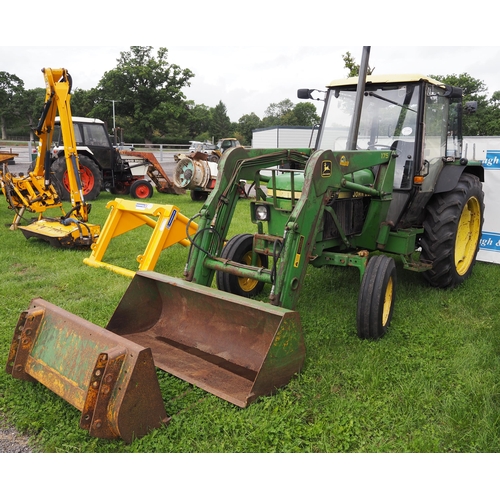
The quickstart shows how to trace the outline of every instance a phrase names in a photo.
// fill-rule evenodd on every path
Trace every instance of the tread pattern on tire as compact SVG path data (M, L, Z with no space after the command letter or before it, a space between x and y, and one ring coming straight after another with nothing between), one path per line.
M63 176L66 171L66 161L63 155L53 162L51 167L53 184L62 201L70 201L70 194L63 184ZM88 193L84 195L86 201L91 201L97 199L100 193L102 186L102 176L98 167L92 159L84 155L79 155L79 163L84 166L93 173L94 179L94 185L92 190Z
M359 338L368 339L377 339L382 337L386 332L392 318L394 308L396 280L396 267L393 259L384 255L377 255L370 258L362 280L361 287L358 298L357 313L357 330ZM382 324L383 305L388 283L392 278L392 302L390 306L390 311L386 323Z
M439 288L452 288L457 286L467 278L472 271L479 248L479 240L475 249L474 258L468 271L464 275L459 275L456 270L454 254L457 228L464 205L473 195L478 198L481 208L481 229L483 224L484 214L484 197L480 181L476 176L469 174L462 174L456 187L451 191L434 195L427 207L427 214L424 223L424 234L421 240L422 251L421 255L422 261L433 262L433 268L423 273L423 275L430 285Z

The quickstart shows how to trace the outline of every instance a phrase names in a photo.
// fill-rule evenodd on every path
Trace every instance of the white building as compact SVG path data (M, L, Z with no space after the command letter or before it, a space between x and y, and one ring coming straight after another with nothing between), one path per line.
M317 133L317 128L305 127L279 126L253 130L252 141L252 148L307 148L315 146Z

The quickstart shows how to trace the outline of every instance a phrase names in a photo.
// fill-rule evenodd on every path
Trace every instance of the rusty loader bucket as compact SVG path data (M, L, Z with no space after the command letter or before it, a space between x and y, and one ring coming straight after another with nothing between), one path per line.
M165 411L150 349L142 347L88 322L41 299L34 299L27 310L21 314L13 338L7 364L7 372L20 379L40 382L82 412L80 427L88 430L91 436L108 439L120 437L127 442L143 436L152 429L167 424L169 420Z
M148 271L136 274L107 326L107 329L141 346L151 348L155 364L159 368L201 388L240 407L245 407L259 396L268 395L289 382L293 375L300 371L305 357L305 350L299 313L210 288Z

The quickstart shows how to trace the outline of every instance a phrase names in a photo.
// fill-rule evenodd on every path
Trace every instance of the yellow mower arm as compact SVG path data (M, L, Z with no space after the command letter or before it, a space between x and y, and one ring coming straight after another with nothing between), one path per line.
M45 187L50 185L50 162L52 139L56 115L59 112L61 130L64 146L64 150L70 187L71 200L74 210L82 221L86 222L88 218L88 207L84 201L78 166L78 156L70 106L72 79L66 69L57 69L43 68L46 90L46 95L44 108L39 123L35 132L40 142L40 151L33 174L45 177Z
M16 177L9 175L6 191L9 204L16 213L11 229L20 229L27 238L34 237L48 241L52 245L58 247L90 246L95 242L100 232L100 226L88 224L90 205L85 202L80 176L77 150L70 105L72 80L66 69L57 69L43 68L46 90L45 102L39 122L34 131L40 141L40 151L33 171L26 176ZM51 149L56 113L59 113L69 183L72 208L68 213L64 212L61 199L51 180ZM39 214L38 221L23 227L19 225L26 210ZM42 214L50 208L60 208L63 215L59 218L42 218Z

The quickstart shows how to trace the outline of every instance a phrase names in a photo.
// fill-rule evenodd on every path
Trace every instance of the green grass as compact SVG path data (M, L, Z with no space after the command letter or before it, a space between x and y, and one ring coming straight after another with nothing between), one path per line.
M34 443L46 452L238 452L463 452L499 452L500 410L499 386L500 380L498 289L500 266L478 262L470 279L456 290L446 291L429 288L419 274L405 271L398 262L397 300L392 324L387 335L377 342L359 340L356 334L356 306L360 280L356 269L309 268L298 305L304 331L307 353L304 370L274 396L261 398L246 409L241 409L159 370L158 377L167 413L172 417L170 425L156 430L129 445L119 440L109 441L93 438L79 428L80 412L40 384L15 380L2 370L0 374L0 410L22 431L30 434ZM131 280L106 270L88 267L81 262L91 252L78 250L58 250L36 239L26 240L20 232L9 231L4 225L11 222L12 214L4 204L0 209L0 254L3 270L0 282L0 364L5 366L9 347L19 314L33 298L39 296L100 326L105 326ZM131 269L136 269L135 256L145 249L150 230L142 228L114 240L104 260ZM163 252L155 270L168 275L181 277L188 250L177 244ZM186 216L193 216L200 206L188 197L161 195L155 192L153 202L176 204ZM247 200L240 200L231 234L252 231ZM105 193L92 205L91 222L103 224L109 212L104 205L114 197Z

